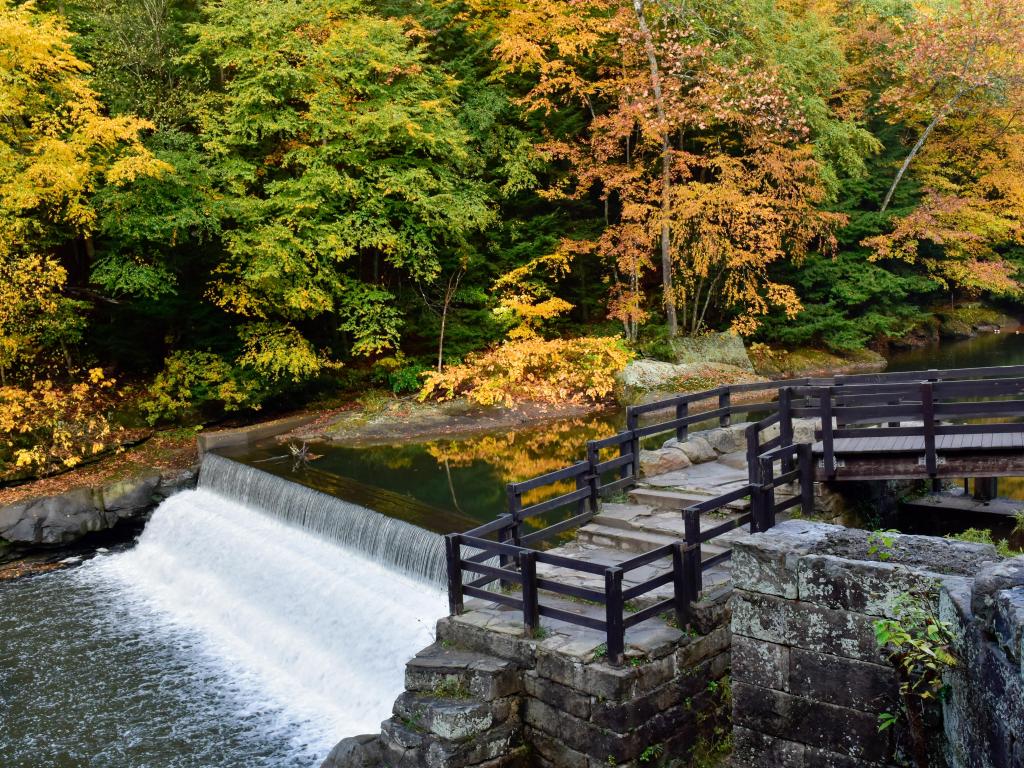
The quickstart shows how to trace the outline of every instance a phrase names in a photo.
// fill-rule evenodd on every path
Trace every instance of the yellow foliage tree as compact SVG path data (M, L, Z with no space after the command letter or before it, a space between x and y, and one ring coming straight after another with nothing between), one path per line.
M140 132L153 127L146 121L129 116L107 117L87 78L89 66L77 58L71 49L71 34L57 17L38 10L33 2L21 4L0 0L0 378L18 363L31 359L48 336L60 338L60 328L53 328L55 321L71 329L77 322L61 292L68 276L53 254L59 246L77 239L88 240L97 223L91 197L99 184L120 186L143 176L155 176L172 169L152 156L141 143Z

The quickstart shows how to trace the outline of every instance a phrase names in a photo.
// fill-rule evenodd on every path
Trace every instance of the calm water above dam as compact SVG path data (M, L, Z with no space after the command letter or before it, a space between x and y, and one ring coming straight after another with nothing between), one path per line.
M229 454L245 462L258 462L259 468L327 491L442 533L471 527L474 522L487 522L505 509L505 484L559 469L584 457L586 441L608 436L624 428L624 414L620 411L608 411L581 418L561 420L523 429L425 442L355 448L317 443L312 451L322 456L306 466L294 464L290 458L272 459L283 454L281 446L272 441L262 446ZM890 359L887 370L897 371L1024 364L1024 334L987 334L937 347L895 353ZM1000 494L1024 499L1024 479L1005 479L1000 482Z

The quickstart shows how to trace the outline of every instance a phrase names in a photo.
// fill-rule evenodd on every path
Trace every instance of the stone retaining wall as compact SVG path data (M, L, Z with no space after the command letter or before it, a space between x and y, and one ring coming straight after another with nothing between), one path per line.
M931 765L958 768L1006 768L1024 765L1024 747L1015 740L1024 727L1024 694L1021 662L1024 648L1024 558L1001 562L991 546L920 536L880 535L826 525L792 521L734 543L732 632L735 765L763 768L848 768L908 764L910 736L902 723L881 733L878 727L880 713L901 711L895 672L875 639L875 621L894 617L897 596L909 592L932 595L932 610L956 629L960 666L945 675L951 694L945 704L926 713Z
M517 621L482 621L472 613L439 621L436 642L407 664L406 691L396 700L393 717L383 723L381 734L342 740L324 763L322 768L502 768L508 766L567 768L630 767L667 764L670 759L686 759L728 733L723 702L727 700L729 655L727 594L697 606L702 633L685 634L653 621L642 634L635 632L630 657L624 667L609 666L594 649L593 634L583 639L555 634L540 639L525 638Z

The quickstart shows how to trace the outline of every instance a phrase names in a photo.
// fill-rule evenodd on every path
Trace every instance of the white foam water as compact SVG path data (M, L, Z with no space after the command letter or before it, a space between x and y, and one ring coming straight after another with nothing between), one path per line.
M403 687L404 662L432 640L434 621L446 612L440 585L396 571L359 552L204 488L178 494L161 503L133 549L94 559L77 568L0 587L0 665L0 703L11 705L0 717L0 764L5 766L82 765L133 768L261 766L316 766L341 737L376 731Z
M172 496L157 510L134 549L99 563L97 570L137 591L176 622L203 633L208 649L223 657L274 700L309 722L319 724L333 738L376 730L403 686L404 663L431 639L433 622L446 610L439 589L394 572L358 554L203 489Z

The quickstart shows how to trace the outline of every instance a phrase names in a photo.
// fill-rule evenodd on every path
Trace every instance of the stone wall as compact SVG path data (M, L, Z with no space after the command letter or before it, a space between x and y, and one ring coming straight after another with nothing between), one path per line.
M198 467L164 475L155 470L124 479L110 482L102 486L77 488L57 495L34 497L0 507L0 540L22 547L67 545L90 533L111 529L122 521L139 517L146 514L162 500L176 491L195 486L198 473Z
M588 631L549 632L537 639L524 636L518 613L478 611L439 621L436 642L407 664L406 690L395 703L393 716L382 724L381 734L344 739L326 760L322 768L443 768L527 766L542 768L588 768L666 764L670 759L685 759L728 732L725 707L729 661L729 639L726 594L697 606L702 633L685 634L655 621L627 633L627 664L613 668L601 656L599 634Z
M876 643L874 625L882 617L893 618L896 596L909 592L932 595L932 609L955 629L960 665L945 677L952 695L926 713L931 765L959 768L1024 766L1024 748L1015 740L1024 725L1021 664L1024 635L1024 559L1001 562L991 546L917 536L880 536L834 526L793 521L735 542L732 632L735 761L737 766L783 768L908 765L910 735L902 724L880 733L878 715L901 710L894 669Z

